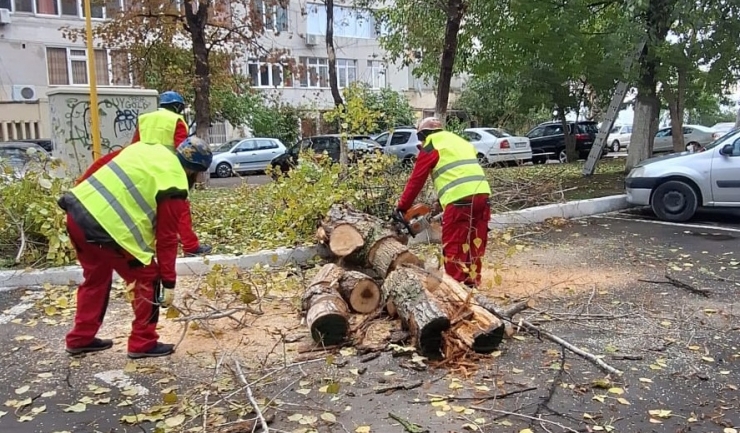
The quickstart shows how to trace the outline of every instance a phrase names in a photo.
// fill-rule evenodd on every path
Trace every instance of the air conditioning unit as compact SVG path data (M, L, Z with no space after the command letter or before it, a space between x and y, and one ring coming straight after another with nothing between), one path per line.
M9 24L12 22L10 10L5 8L0 8L0 25L4 25Z
M317 35L313 34L307 34L305 38L306 44L308 46L313 46L317 45L317 39L318 39Z
M18 102L30 102L37 101L38 97L37 92L35 86L29 85L14 85L12 88L12 95L13 101Z

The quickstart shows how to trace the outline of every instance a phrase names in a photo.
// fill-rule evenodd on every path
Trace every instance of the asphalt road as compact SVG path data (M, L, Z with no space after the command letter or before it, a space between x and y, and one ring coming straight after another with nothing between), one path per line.
M236 176L228 178L222 178L212 177L209 182L209 187L220 188L231 188L243 185L260 185L265 184L271 181L270 177L263 174L249 174L251 175Z
M737 214L703 212L685 225L656 221L648 211L634 210L577 220L564 227L530 236L531 244L543 249L566 245L570 254L581 254L584 264L629 268L632 281L597 304L602 294L586 304L587 292L581 302L595 309L600 305L640 306L665 317L666 326L688 326L687 331L670 328L672 339L660 336L660 325L647 325L644 317L629 316L629 322L598 322L590 328L554 323L550 325L564 338L597 353L610 345L624 345L629 352L644 356L645 361L609 361L626 372L622 386L631 405L613 404L607 407L593 400L591 391L579 395L559 386L549 405L554 410L571 414L573 418L549 418L576 428L583 428L583 413L600 414L620 431L680 431L693 412L696 416L690 431L723 431L718 425L740 427L740 413L736 387L740 385L738 316L731 311L737 303L738 287L729 281L737 277L740 221ZM162 402L164 390L176 385L183 391L208 374L188 358L138 361L133 369L124 355L131 309L121 297L113 299L102 335L114 338L114 349L79 359L68 357L63 351L63 340L72 316L59 299L70 296L69 288L0 291L0 356L0 424L2 433L103 432L109 433L152 431L152 423L143 428L121 424L119 420ZM461 423L434 415L429 406L408 404L408 394L373 395L369 378L352 388L356 395L343 395L336 417L348 426L370 424L373 431L392 431L386 418L389 408L435 431L461 431ZM554 349L536 338L506 344L505 354L493 361L497 376L532 380L539 387L536 392L516 400L501 400L499 408L516 412L543 400L553 371L544 348ZM665 267L681 268L673 275L696 286L711 288L711 298L704 298L677 287L638 282L642 279L662 279ZM570 354L567 383L589 383L593 378L603 377L589 364ZM293 392L282 399L303 408L303 413L331 407L329 401L315 402L300 401L302 397ZM395 362L385 355L377 363L359 364L380 378ZM270 396L299 378L287 373L269 389L254 390ZM670 409L675 416L657 419L664 425L650 423L647 409ZM442 381L418 391L422 399L427 393L450 394L446 381ZM275 427L288 432L296 427L279 412ZM518 431L527 426L522 419L512 418L513 427L494 431ZM437 372L411 373L423 381L439 376ZM324 377L325 371L306 368L307 377ZM668 366L654 371L654 358L665 359ZM365 411L343 412L345 404L364 409L372 401ZM702 353L687 351L689 345L701 346ZM552 308L568 309L563 300ZM706 315L704 311L722 311L718 316ZM641 379L646 377L652 378L649 387ZM704 319L689 319L691 314L701 315ZM526 372L512 377L512 369ZM701 361L704 354L714 361Z

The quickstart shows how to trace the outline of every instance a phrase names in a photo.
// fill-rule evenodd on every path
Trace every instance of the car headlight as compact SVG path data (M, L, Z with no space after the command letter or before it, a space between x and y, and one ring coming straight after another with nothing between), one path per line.
M637 167L632 169L627 177L641 177L644 175L645 169L644 167Z

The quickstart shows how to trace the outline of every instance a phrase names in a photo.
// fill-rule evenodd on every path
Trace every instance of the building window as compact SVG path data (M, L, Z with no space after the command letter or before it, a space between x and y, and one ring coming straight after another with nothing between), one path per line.
M3 1L7 1L8 5L12 4L14 12L31 13L38 15L65 17L84 18L84 0L5 0L0 0L0 7ZM123 8L123 0L92 0L91 6L92 18L99 19L107 19L114 15Z
M265 30L270 30L278 32L287 31L288 29L288 16L287 9L278 4L272 4L276 0L254 0L254 10L261 18L262 23Z
M86 50L74 48L47 48L47 66L49 82L50 85L85 85L89 84L88 75ZM107 86L111 84L111 70L107 50L94 50L95 59L96 79L98 85Z
M329 75L328 58L299 57L299 62L302 69L300 84L301 87L318 88L324 88L329 87Z
M386 87L386 71L384 63L380 61L374 60L368 60L367 65L370 75L368 84L370 84L373 89L378 89Z
M375 39L377 35L375 19L370 11L351 7L339 6L334 6L334 37ZM307 34L325 35L326 31L326 9L325 5L319 4L306 4L307 18Z
M131 68L131 64L129 56L127 53L119 51L110 51L110 67L111 85L116 86L131 86L133 82L133 74Z
M33 13L34 11L34 0L14 0L14 11L16 12L20 12Z
M250 59L248 62L248 70L251 81L251 85L254 87L284 87L288 79L284 77L283 65L266 62L265 57L260 59Z
M338 86L342 88L346 87L357 80L357 64L356 60L341 59L337 59L336 63L338 82Z

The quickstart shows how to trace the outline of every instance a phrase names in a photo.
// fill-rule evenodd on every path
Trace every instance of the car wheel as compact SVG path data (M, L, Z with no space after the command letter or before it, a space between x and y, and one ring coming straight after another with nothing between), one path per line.
M620 150L620 146L619 141L615 140L614 140L611 147L613 152L619 152Z
M488 162L488 161L484 154L480 153L478 153L477 156L478 161L481 166L485 167L490 164Z
M559 162L564 164L568 162L567 152L564 148L563 151L562 149L558 155L558 158Z
M535 155L534 157L533 155L532 161L533 165L545 164L547 161L547 157L545 156L539 156Z
M686 146L686 150L690 152L697 152L700 148L701 146L696 142L691 142Z
M215 171L216 171L216 175L220 178L226 178L231 177L233 173L232 168L228 163L224 162L218 164Z
M666 182L658 186L653 193L651 200L651 208L659 219L674 222L683 222L692 218L695 213L699 203L698 193L688 184L682 181L675 180Z

